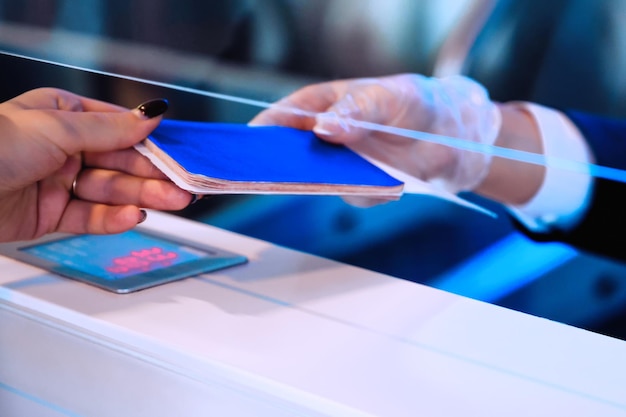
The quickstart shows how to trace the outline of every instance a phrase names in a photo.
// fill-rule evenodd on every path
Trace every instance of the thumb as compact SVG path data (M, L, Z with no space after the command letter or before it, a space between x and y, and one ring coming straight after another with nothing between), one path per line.
M316 115L316 122L313 131L320 137L330 142L337 143L352 143L360 140L367 135L367 131L361 128L356 127L352 122L354 120L367 120L371 119L353 95L348 93L325 111Z

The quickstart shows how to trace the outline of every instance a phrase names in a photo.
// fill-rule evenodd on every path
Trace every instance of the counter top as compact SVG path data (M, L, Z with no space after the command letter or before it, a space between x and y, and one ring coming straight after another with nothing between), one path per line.
M218 415L445 416L457 415L504 416L552 415L626 416L626 344L619 340L282 247L164 213L150 212L144 227L174 234L248 256L247 264L120 296L0 256L0 385L0 407L15 407L26 398L56 415L89 416L93 415L200 416L215 411Z

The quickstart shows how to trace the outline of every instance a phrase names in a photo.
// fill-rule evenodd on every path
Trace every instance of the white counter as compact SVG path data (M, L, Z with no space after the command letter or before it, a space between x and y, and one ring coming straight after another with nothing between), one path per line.
M0 416L272 416L626 416L626 342L295 251L166 214L151 212L144 226L247 255L248 264L130 294L117 295L0 257Z

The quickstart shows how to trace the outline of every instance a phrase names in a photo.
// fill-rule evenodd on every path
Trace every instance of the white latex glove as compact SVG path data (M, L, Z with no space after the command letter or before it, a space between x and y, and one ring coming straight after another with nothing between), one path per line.
M501 123L501 116L497 106L491 101L485 89L479 84L465 77L457 76L440 79L430 78L415 74L401 74L384 77L332 81L307 86L286 97L260 113L251 121L250 125L282 125L314 131L319 137L330 142L345 144L359 153L373 157L416 177L436 185L454 193L472 190L482 182L489 170L491 156L400 136L358 128L345 121L350 119L448 136L491 145L495 142ZM307 114L284 110L289 108L302 110Z

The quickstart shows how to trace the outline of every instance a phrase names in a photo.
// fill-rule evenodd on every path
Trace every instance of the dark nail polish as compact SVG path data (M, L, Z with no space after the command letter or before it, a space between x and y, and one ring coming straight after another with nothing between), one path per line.
M194 204L201 199L202 199L203 196L198 194L192 194L192 198L190 203L188 204L190 205Z
M137 108L141 114L148 118L153 118L163 114L168 108L168 101L165 99L159 98L161 99L154 99L140 104Z
M146 210L142 210L144 209L140 210L140 218L139 218L137 223L139 224L144 222L147 218L147 214Z

